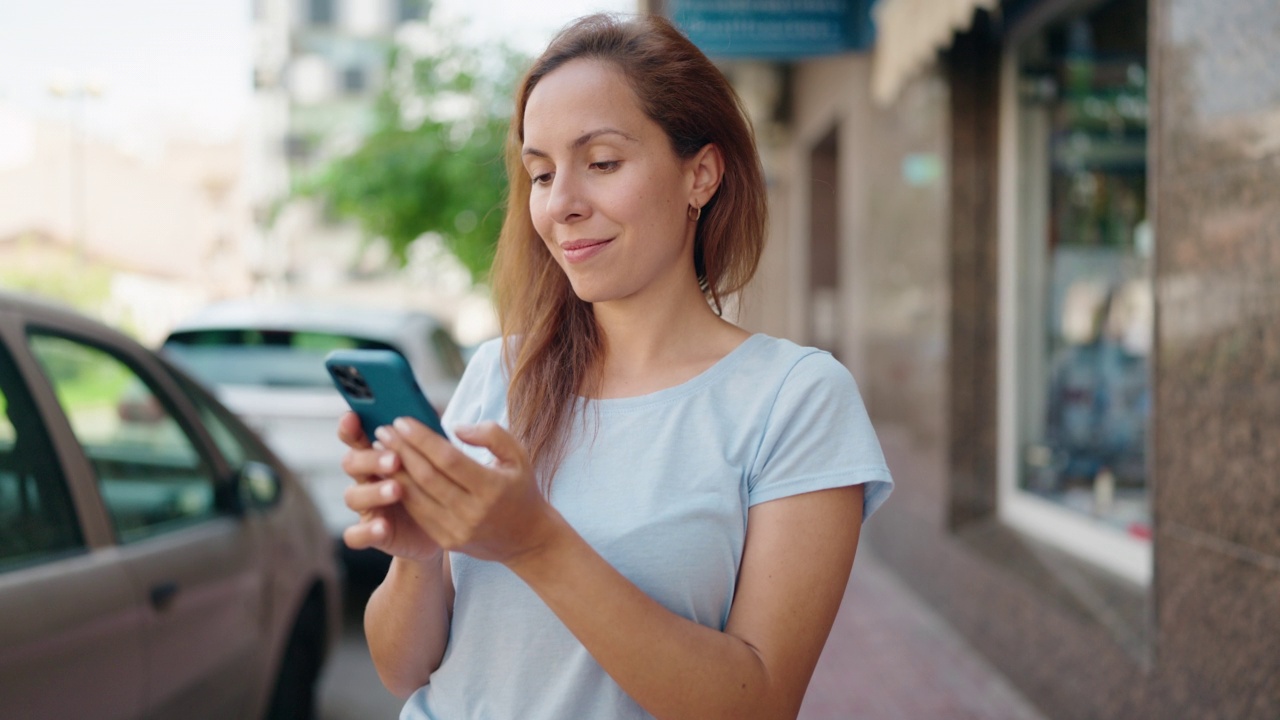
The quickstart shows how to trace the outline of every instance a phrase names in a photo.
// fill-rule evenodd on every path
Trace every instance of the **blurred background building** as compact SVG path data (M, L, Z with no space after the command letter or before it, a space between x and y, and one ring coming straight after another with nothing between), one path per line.
M453 258L443 251L410 253L408 267L395 262L386 244L298 187L335 159L351 153L376 126L376 106L387 85L388 58L395 47L422 35L433 5L425 0L259 0L234 4L203 3L185 10L151 0L131 0L109 7L82 0L62 1L0 13L13 19L0 34L10 62L0 69L0 285L59 299L154 344L180 320L210 302L231 297L289 298L386 307L412 307L439 315L469 343L495 332L486 296Z
M745 326L831 349L857 376L899 484L895 497L866 529L868 543L1049 716L1057 718L1277 717L1280 713L1280 615L1280 533L1274 520L1280 504L1280 450L1270 439L1280 426L1280 201L1272 194L1280 168L1280 7L1250 0L862 0L735 2L716 0L654 0L646 9L669 15L726 68L753 114L770 188L772 232L760 276L741 306Z
M326 163L355 149L374 128L376 99L384 86L388 55L394 45L397 28L426 19L426 0L253 0L253 111L252 115L251 200L260 251L254 271L266 294L306 294L345 295L351 269L360 263L359 255L367 249L358 225L333 218L321 201L292 195L299 178L321 170ZM368 300L402 302L404 297L386 297L385 283L360 288Z
M212 299L245 293L250 289L247 249L241 242L250 225L241 188L243 144L239 136L212 143L194 138L174 138L154 155L139 153L86 131L78 117L63 121L34 118L0 102L0 144L7 146L0 175L0 284L60 297L69 302L96 307L100 316L154 342L183 314ZM82 96L69 102L90 103L94 100Z

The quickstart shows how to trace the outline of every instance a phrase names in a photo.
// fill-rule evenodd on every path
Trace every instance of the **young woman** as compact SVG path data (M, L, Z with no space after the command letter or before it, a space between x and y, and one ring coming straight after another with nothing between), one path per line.
M362 518L344 537L353 548L377 547L395 556L388 576L368 602L365 623L371 653L386 687L408 699L402 717L431 719L780 718L795 717L844 593L862 522L887 497L892 482L851 375L828 354L743 330L720 317L721 302L749 281L760 255L765 224L765 191L749 125L730 86L714 66L665 19L591 16L566 28L535 63L520 86L509 142L510 199L493 275L503 336L477 351L443 419L453 443L408 419L380 429L371 448L353 415L343 416L338 433L351 447L344 466L357 482L345 497Z

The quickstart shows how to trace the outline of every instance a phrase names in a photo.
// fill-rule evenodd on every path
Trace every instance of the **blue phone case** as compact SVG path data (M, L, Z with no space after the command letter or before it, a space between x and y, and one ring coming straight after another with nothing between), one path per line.
M360 419L366 437L372 442L376 428L391 424L398 417L413 417L439 434L445 436L439 416L419 387L408 364L400 354L389 350L358 349L333 351L325 358L325 366L337 388Z

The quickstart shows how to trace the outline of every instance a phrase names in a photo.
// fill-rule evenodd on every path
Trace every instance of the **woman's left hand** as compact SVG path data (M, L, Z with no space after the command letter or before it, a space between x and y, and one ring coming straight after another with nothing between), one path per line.
M390 427L378 428L377 437L384 447L399 456L402 469L409 479L404 501L412 516L441 547L480 559L509 563L538 550L548 543L556 530L558 515L539 490L528 454L511 434L494 422L454 428L454 436L466 443L488 449L497 460L491 467L476 462L447 440L414 419L400 418Z

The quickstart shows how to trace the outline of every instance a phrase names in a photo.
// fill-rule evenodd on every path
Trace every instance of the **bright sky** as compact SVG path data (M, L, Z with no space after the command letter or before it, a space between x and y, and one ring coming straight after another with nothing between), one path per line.
M434 0L435 11L443 18L463 17L470 24L476 36L486 38L503 38L515 47L531 55L537 54L546 44L557 30L575 18L595 12L635 13L640 0Z
M102 95L87 101L84 111L85 123L95 132L118 138L180 128L223 137L241 124L248 110L250 79L248 2L148 0L0 0L0 101L43 117L66 118L71 111L70 102L53 96L48 89L53 82L71 86L96 85Z
M250 53L250 0L0 0L0 103L40 117L63 119L72 111L69 101L52 96L50 84L99 86L102 94L85 102L83 118L90 131L127 144L177 132L216 138L229 136L245 122L250 103L251 62ZM638 0L435 0L436 11L443 17L467 19L474 38L503 39L532 54L541 48L555 30L573 18L594 11L634 12Z

